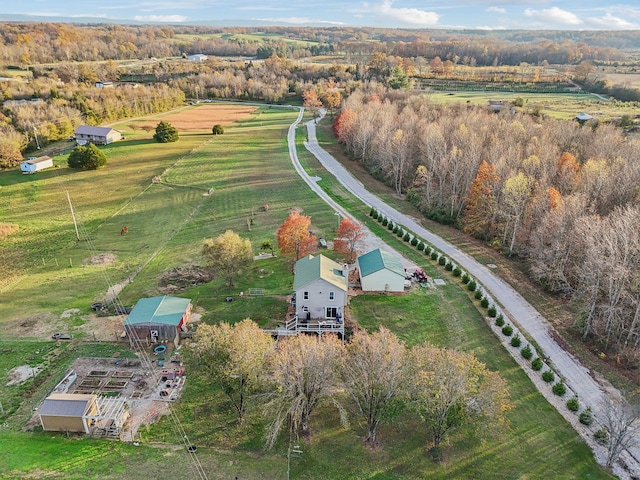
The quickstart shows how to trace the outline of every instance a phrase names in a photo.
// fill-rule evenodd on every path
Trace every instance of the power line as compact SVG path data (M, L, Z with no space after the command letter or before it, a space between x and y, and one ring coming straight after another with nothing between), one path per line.
M170 401L167 404L169 415L174 432L180 439L190 457L192 470L197 477L203 480L208 480L207 475L197 455L196 450L190 442L187 434ZM76 217L73 213L72 201L67 189L63 187L62 182L58 183L60 190L64 192L68 199L76 227L77 233L79 230L78 241L84 241L91 255L97 255L98 253L84 224L81 218L76 222ZM144 368L152 376L156 371L153 367L154 363L146 350L144 345L137 335L130 336L130 342L132 341L139 353L139 357ZM109 291L113 291L114 295L113 302L116 306L116 310L123 311L124 307L114 286L107 272L103 269L102 274ZM61 178L56 171L55 177ZM64 180L69 181L68 177Z

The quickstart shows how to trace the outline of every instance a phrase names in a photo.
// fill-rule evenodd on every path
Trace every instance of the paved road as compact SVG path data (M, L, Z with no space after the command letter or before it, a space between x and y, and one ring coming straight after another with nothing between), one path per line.
M478 281L512 321L531 337L542 350L541 355L547 357L556 372L562 377L569 388L578 395L582 404L591 407L596 418L604 418L602 411L602 401L606 394L619 395L611 386L607 385L607 394L604 388L576 358L564 350L554 339L554 329L540 313L509 285L497 277L485 266L428 230L411 218L394 209L372 194L336 160L318 145L315 122L307 122L308 139L304 146L353 194L369 206L373 206L392 220L401 224L451 258ZM625 460L635 473L640 473L640 449L634 449L629 455L625 455ZM623 478L627 477L622 471L617 473ZM588 438L589 443L593 445L593 438ZM566 415L569 411L559 412Z

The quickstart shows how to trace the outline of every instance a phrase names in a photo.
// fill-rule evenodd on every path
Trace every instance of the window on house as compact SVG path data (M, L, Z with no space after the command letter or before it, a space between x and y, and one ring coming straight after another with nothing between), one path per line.
M305 300L309 300L309 293L308 291L304 291L303 294L303 299Z
M330 319L328 318L335 319L337 315L337 308L335 307L325 307L325 318Z
M335 297L335 293L332 291L330 291L329 294L329 299L330 301L334 301Z

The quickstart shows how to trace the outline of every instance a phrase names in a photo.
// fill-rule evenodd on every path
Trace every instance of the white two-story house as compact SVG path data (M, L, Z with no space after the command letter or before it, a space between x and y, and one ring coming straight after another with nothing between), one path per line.
M341 265L327 257L320 254L315 256L309 255L298 260L295 265L294 282L296 313L299 322L303 322L313 320L341 322L347 302L348 292L348 272L347 267Z

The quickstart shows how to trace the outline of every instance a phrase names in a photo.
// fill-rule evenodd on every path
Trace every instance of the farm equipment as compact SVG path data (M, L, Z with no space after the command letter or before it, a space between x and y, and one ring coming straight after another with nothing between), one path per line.
M426 283L428 282L428 278L427 276L422 269L416 269L412 274L412 278L416 280L419 283Z

